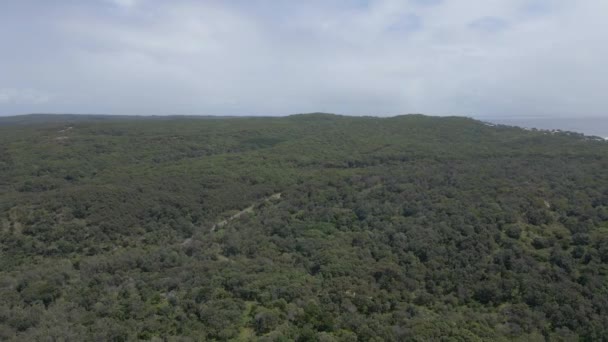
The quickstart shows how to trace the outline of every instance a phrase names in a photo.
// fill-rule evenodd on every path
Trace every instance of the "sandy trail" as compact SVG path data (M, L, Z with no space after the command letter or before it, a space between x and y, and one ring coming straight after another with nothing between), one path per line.
M225 219L214 224L211 229L212 232L219 228L223 227L230 222L248 213L253 213L255 206L260 204L266 202L273 200L277 200L281 198L281 193L276 193L269 196L259 201L229 217Z

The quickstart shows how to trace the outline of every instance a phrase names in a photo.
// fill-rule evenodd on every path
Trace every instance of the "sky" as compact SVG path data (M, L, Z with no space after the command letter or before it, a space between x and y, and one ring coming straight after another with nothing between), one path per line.
M608 117L608 102L608 0L586 0L284 0L4 0L0 2L0 116L33 113L77 113L155 115L183 114L196 115L282 115L311 112L385 116L412 113L485 117L525 116L530 117Z

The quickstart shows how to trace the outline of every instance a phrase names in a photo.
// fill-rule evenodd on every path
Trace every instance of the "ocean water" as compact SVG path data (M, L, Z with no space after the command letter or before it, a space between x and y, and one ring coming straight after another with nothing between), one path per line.
M582 133L586 135L596 136L608 138L608 117L588 117L572 118L526 117L480 117L476 119L497 124L501 124L521 127L526 128L549 129L557 129L565 131L570 131Z

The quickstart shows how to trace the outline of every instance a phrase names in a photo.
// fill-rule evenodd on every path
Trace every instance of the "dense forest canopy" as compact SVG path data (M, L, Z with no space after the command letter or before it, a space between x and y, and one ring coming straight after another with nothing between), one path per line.
M0 120L0 340L31 341L229 340L300 341L358 341L605 340L608 333L608 142L576 133L539 131L485 124L468 118L413 115L384 118L308 114L279 118L123 118L31 116Z

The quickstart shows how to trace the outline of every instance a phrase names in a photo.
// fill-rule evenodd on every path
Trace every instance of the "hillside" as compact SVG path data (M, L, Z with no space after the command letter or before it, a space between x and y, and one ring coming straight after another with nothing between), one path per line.
M0 120L0 340L128 341L167 338L177 341L220 340L376 341L417 340L493 341L600 340L608 334L608 142L578 134L530 131L508 126L492 126L468 118L413 115L384 118L308 114L279 118L218 118L209 121L191 117L135 118L63 117L32 116Z

